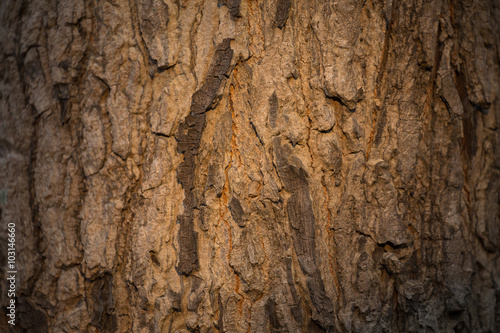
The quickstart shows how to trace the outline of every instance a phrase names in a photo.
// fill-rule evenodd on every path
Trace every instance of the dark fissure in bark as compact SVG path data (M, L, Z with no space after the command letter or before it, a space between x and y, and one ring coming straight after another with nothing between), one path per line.
M209 72L202 87L193 94L190 113L180 125L176 134L176 139L178 142L178 151L184 154L184 160L179 167L177 178L184 190L185 194L185 198L183 202L184 208L184 213L178 217L177 222L181 225L178 234L179 248L179 261L177 267L178 274L188 275L199 268L197 242L197 234L194 230L194 209L197 205L196 196L194 192L195 164L202 134L206 120L205 112L211 108L216 100L217 94L223 82L227 77L233 55L233 51L230 47L230 39L225 39L217 47Z

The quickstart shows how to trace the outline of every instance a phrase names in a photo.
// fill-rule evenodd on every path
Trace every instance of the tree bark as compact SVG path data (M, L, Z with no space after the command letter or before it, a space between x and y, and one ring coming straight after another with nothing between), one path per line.
M0 329L22 332L500 332L500 149L500 4L495 1L389 1L251 0L24 1L6 0L0 4L0 187L7 199L0 203L0 245L8 242L8 223L16 224L16 326L7 323L7 257L2 254L2 314Z

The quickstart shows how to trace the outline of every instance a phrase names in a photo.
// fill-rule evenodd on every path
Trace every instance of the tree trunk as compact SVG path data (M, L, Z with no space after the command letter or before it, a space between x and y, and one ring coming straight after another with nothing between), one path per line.
M500 149L500 4L496 1L355 1L246 0L29 1L3 0L0 5L0 136L1 244L6 254L9 222L16 225L16 326L8 324L8 256L2 254L2 314L0 329L21 332L500 332Z

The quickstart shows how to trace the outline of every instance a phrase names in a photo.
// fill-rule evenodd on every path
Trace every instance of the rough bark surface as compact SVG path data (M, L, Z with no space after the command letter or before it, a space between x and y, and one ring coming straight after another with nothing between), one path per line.
M406 1L240 0L30 1L4 0L0 5L0 187L9 197L0 207L0 244L6 244L8 222L17 223L18 283L18 317L16 327L8 326L3 303L0 329L21 332L500 332L500 229L499 218L500 162L500 5L499 1L415 0ZM1 255L2 278L6 273L6 257ZM5 300L6 284L1 282L0 292Z

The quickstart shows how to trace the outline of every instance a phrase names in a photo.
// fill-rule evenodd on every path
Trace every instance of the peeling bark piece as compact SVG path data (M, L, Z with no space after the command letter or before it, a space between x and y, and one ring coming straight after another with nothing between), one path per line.
M213 77L214 78L224 79L227 76L233 56L233 51L230 46L231 39L227 38L217 45L216 51L214 55L214 59L208 74L207 73L207 78Z
M186 159L179 165L177 176L178 181L182 186L183 188L191 190L194 184L194 180L193 176L195 167L194 162L194 156L190 155L184 158ZM186 194L186 198L188 195L190 194Z
M193 217L191 213L190 215L183 215L179 217L178 222L180 223L180 227L178 235L179 247L180 247L179 260L177 268L178 273L184 275L188 275L199 268L198 258L197 241L197 234L194 229Z
M205 112L209 109L213 102L215 98L221 84L222 79L218 77L208 77L206 81L200 89L193 94L191 108L191 112L194 114L200 114Z
M275 128L276 126L276 122L278 110L279 104L278 106L278 101L277 96L275 92L273 92L269 99L269 124L271 128Z
M189 150L189 148L187 144L187 139L189 127L188 126L185 122L181 122L183 123L180 123L177 129L175 136L178 143L177 144L177 149L179 153L184 153Z
M229 70L233 55L233 51L230 47L230 39L224 39L217 47L213 60L205 81L201 88L193 94L191 106L191 110L192 114L200 114L206 112L211 106L216 96L221 84L226 77Z
M321 325L324 329L331 329L333 325L332 313L333 303L325 294L324 284L317 266L315 255L316 250L315 233L315 218L309 191L309 185L307 177L307 172L301 167L295 165L289 164L289 160L297 160L295 157L289 158L289 151L280 144L279 139L274 141L275 154L278 166L278 173L283 182L285 189L292 194L286 203L289 221L292 228L292 237L294 247L299 263L301 269L307 277L307 284L311 299L316 309L319 314Z
M239 10L240 4L240 0L218 0L218 5L219 7L224 5L225 6L228 8L232 19L235 20L236 20L236 18L240 16Z
M176 134L176 139L179 143L177 148L180 153L184 153L184 159L178 168L177 179L183 188L185 193L185 198L183 202L184 208L184 214L178 217L178 221L180 228L178 232L179 252L179 260L176 268L179 274L188 275L199 268L197 248L197 234L194 230L194 209L196 205L196 197L193 191L195 175L195 157L198 152L202 135L206 120L205 113L213 103L220 86L228 71L232 60L233 52L230 46L230 39L225 39L217 46L213 61L204 84L200 89L193 94L191 106L191 112L180 125Z
M245 227L245 223L243 219L244 213L244 211L241 205L239 200L237 198L233 197L230 202L229 205L229 209L233 218L233 220L237 223L239 227Z
M178 150L181 154L189 151L192 154L196 154L198 149L201 138L202 132L205 125L206 114L196 114L194 115L188 115L183 123L180 125L176 134L176 138L178 142Z
M224 309L222 301L222 297L220 293L219 292L218 298L219 316L216 328L219 329L220 332L224 332Z
M284 27L287 21L289 15L289 11L291 6L291 0L278 0L276 9L275 22L276 26L281 29Z

